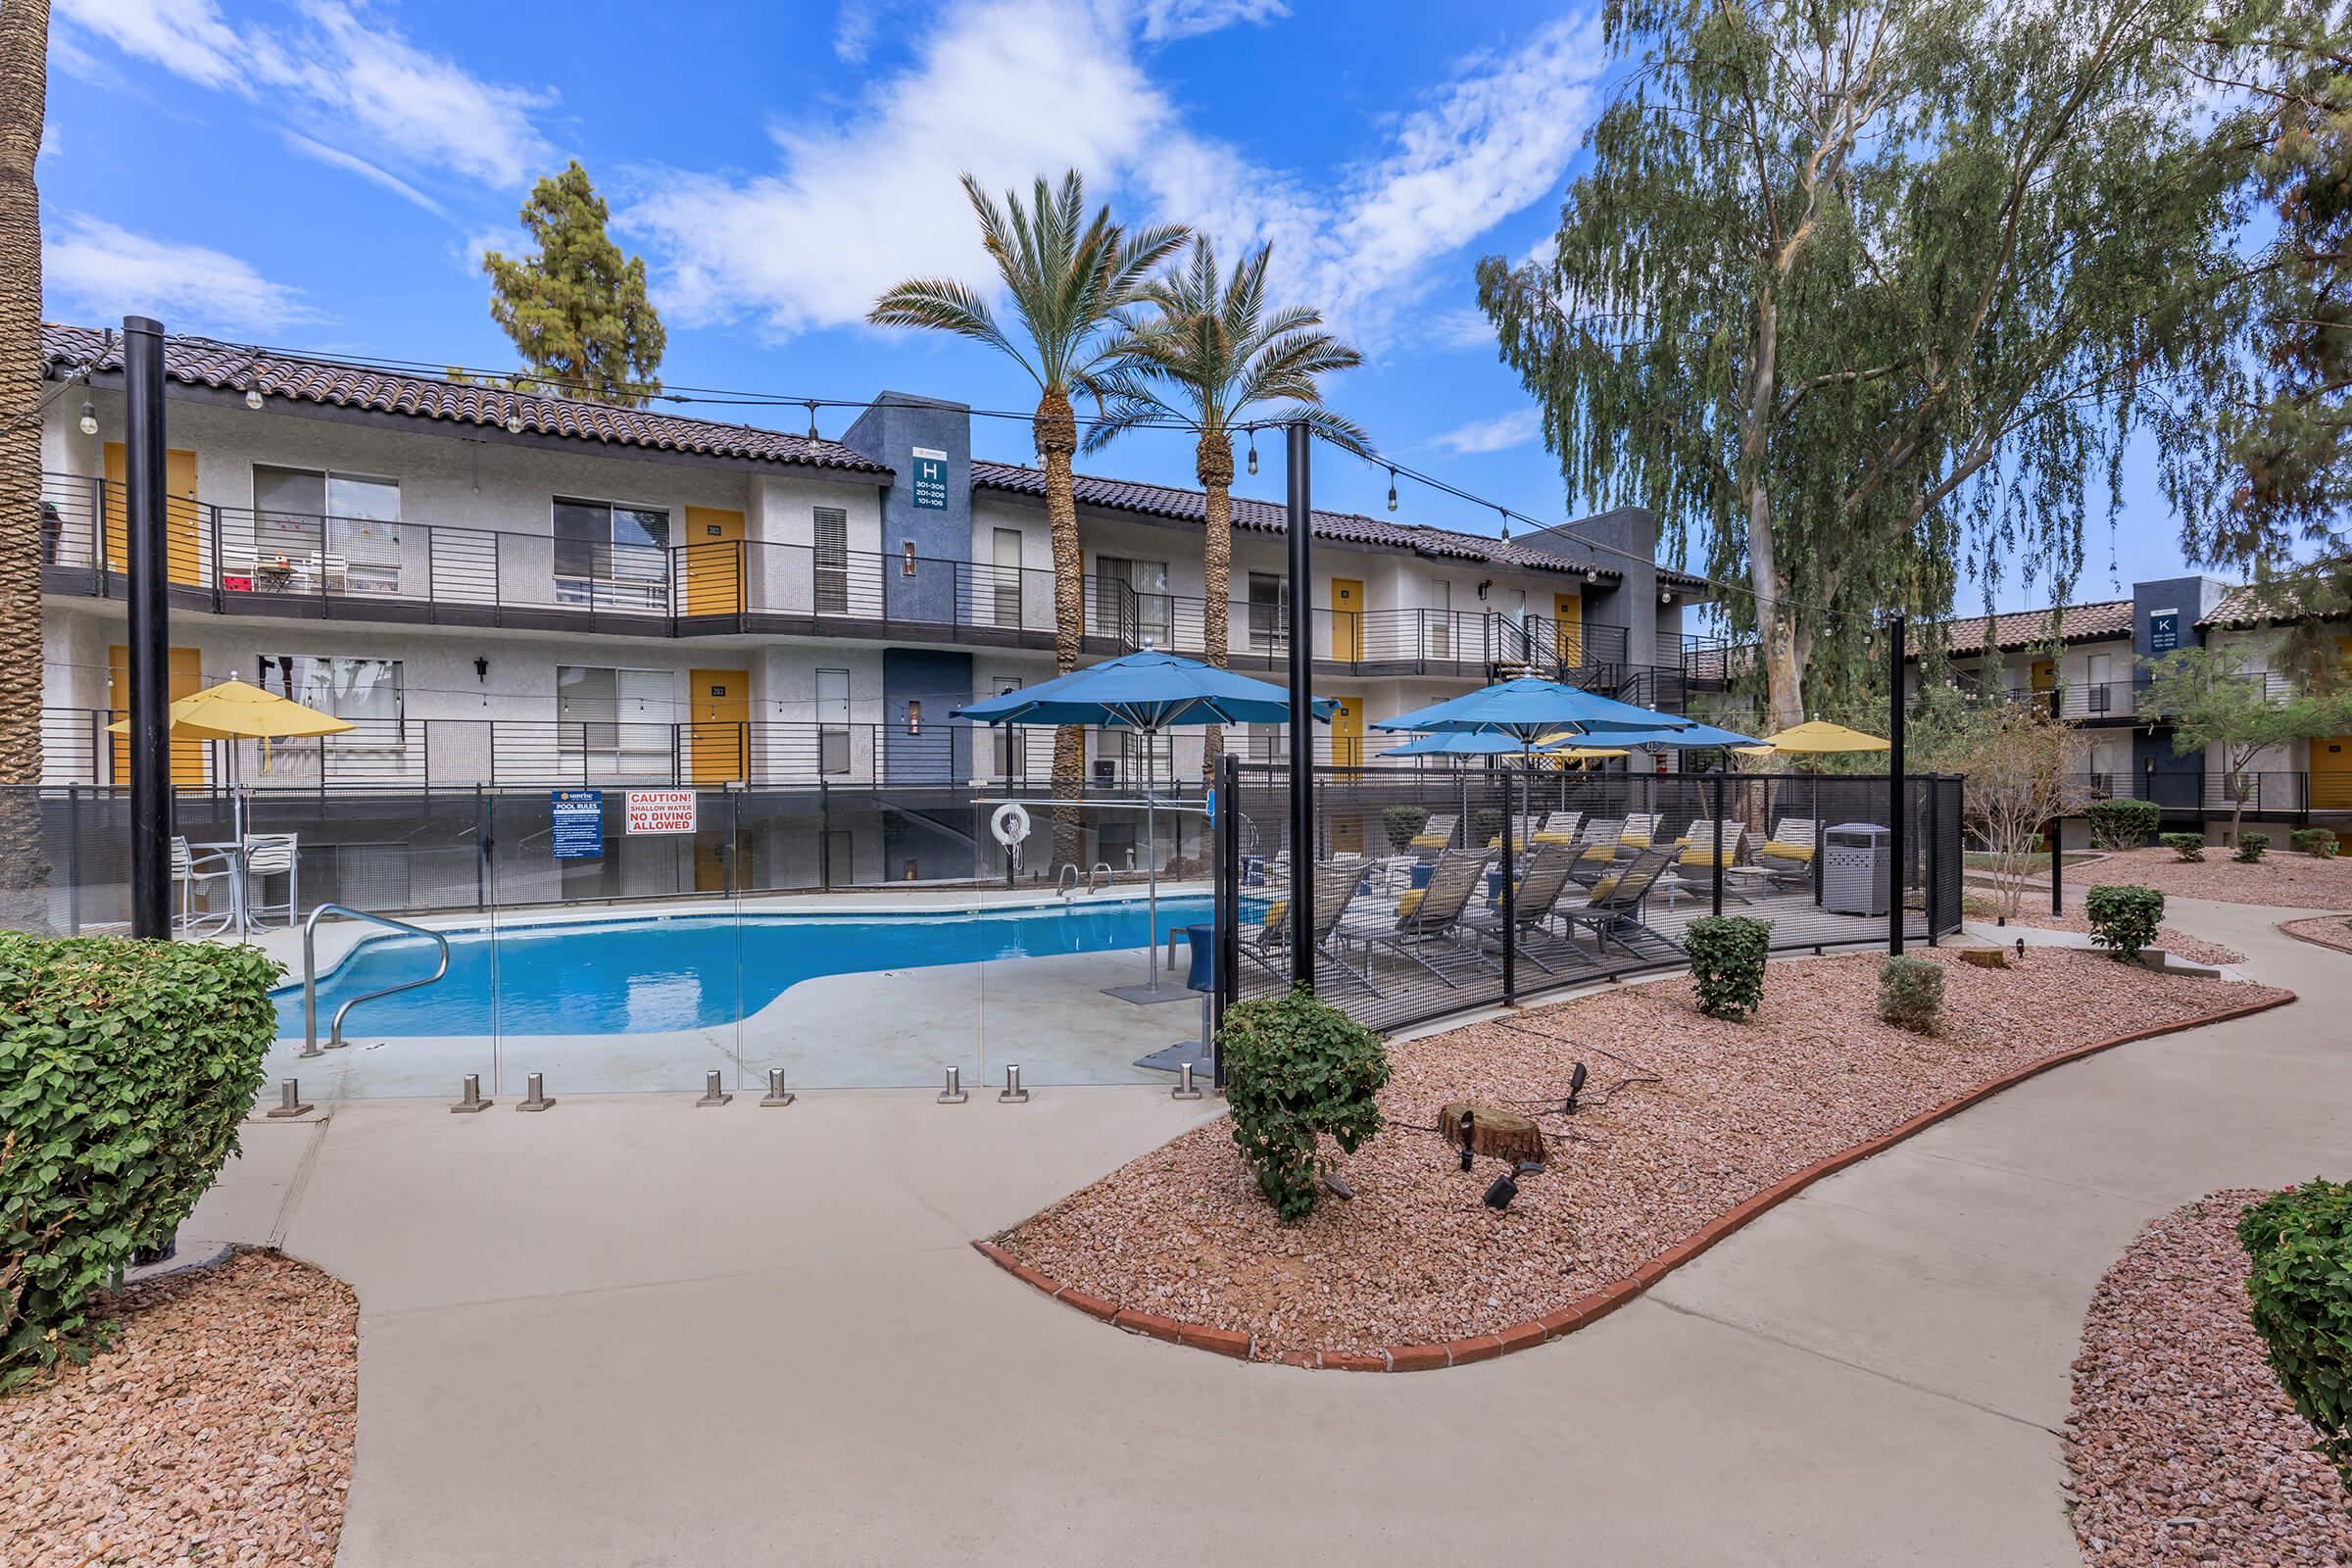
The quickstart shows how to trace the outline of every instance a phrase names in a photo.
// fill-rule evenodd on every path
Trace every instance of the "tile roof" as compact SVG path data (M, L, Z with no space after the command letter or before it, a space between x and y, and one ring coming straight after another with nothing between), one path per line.
M1507 569L1581 574L1590 569L1611 578L1623 577L1622 570L1592 560L1574 560L1557 553L1526 549L1494 538L1427 526L1389 522L1359 514L1317 510L1312 514L1315 537L1340 542L1404 550L1432 559L1481 563ZM1196 522L1205 520L1205 496L1200 490L1079 474L1074 475L1075 496L1080 505ZM1046 477L1040 468L974 459L970 465L973 487L1043 498ZM1238 528L1274 535L1287 532L1287 509L1281 504L1237 495L1232 498L1233 524ZM1660 567L1660 580L1686 589L1704 589L1704 581Z
M2251 627L2270 622L2285 622L2309 617L2309 613L2300 609L2291 588L2275 583L2268 593L2259 585L2247 585L2230 589L2210 612L2197 621L2197 625L2230 628ZM2322 611L2315 617L2324 621L2333 617Z
M316 358L283 356L197 337L169 336L165 348L166 374L183 384L231 391L260 390L266 397L480 426L501 426L517 414L526 432L631 447L884 475L894 471L836 442L600 403L517 394L504 389ZM118 372L122 367L122 346L119 335L110 343L98 329L43 323L44 373Z
M2133 628L2133 603L2129 599L2066 607L2056 614L2055 640L2062 643L2132 637ZM2053 640L2053 611L2041 609L1992 616L1994 650L2005 651L2046 645ZM1946 623L1947 652L1960 655L1984 652L1986 619L1981 616Z

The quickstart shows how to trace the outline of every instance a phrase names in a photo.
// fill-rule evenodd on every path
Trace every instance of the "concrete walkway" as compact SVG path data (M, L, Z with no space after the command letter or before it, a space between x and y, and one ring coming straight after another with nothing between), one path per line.
M1192 1124L1201 1112L1145 1089L1054 1090L1025 1106L939 1107L916 1092L813 1095L790 1109L695 1109L681 1097L567 1098L549 1115L449 1116L436 1102L342 1104L326 1125L252 1124L239 1162L183 1234L277 1242L355 1283L363 1303L360 1452L340 1561L347 1568L422 1564L1068 1563L1575 1562L2070 1565L2079 1561L2059 1502L2069 1365L2092 1286L2145 1219L2210 1190L2344 1172L2352 1141L2352 959L2271 931L2285 911L2174 902L2170 921L2247 952L2249 976L2295 987L2299 1005L2109 1054L2042 1077L1808 1191L1613 1317L1553 1347L1453 1371L1382 1378L1248 1366L1124 1335L1044 1299L981 1260L966 1245Z

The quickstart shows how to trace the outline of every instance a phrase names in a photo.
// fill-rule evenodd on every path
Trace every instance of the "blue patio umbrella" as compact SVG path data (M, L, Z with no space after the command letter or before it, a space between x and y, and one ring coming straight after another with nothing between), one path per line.
M1724 748L1759 744L1750 737L1692 720L1680 729L1660 729L1648 731L1608 731L1604 738L1609 746L1628 749L1651 749L1667 746L1682 748ZM1537 749L1546 751L1583 744L1587 738L1581 734L1566 733L1547 737Z
M1522 750L1516 742L1503 735L1474 732L1436 732L1420 735L1382 754L1383 758L1430 756L1476 756L1514 753Z
M1171 727L1213 724L1288 722L1291 705L1288 692L1272 684L1151 648L958 708L951 715L991 724L1084 725L1129 728L1152 737ZM1188 990L1162 991L1159 984L1154 804L1148 779L1146 792L1150 920L1150 983L1144 988L1109 988L1109 994L1138 1002L1182 999ZM1328 724L1338 706L1327 699L1311 703L1312 717Z
M1689 727L1690 720L1628 704L1562 683L1527 676L1492 686L1373 724L1376 729L1491 734L1510 738L1524 755L1540 740L1563 731L1589 735L1613 745L1616 732L1678 731Z

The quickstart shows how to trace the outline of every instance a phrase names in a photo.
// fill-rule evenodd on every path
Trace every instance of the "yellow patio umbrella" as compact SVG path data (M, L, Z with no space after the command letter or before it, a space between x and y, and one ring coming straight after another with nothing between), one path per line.
M1742 754L1757 756L1776 754L1810 755L1888 751L1890 742L1838 724L1817 720L1802 723L1765 738L1758 746L1738 748Z
M1558 758L1564 766L1568 761L1587 762L1626 758L1630 755L1627 750L1619 748L1570 746L1555 748L1545 748L1543 755Z

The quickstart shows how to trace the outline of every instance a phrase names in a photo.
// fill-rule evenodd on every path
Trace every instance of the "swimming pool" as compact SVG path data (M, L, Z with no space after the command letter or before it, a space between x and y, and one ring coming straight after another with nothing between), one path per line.
M1139 948L1148 943L1149 908L1141 899L982 911L840 915L692 915L449 929L450 972L437 983L362 1004L347 1021L346 1034L387 1037L650 1033L728 1025L764 1007L794 983L818 976ZM361 942L318 985L318 1026L322 1037L342 1001L432 972L438 952L428 939L401 935ZM1159 900L1159 931L1212 920L1212 899L1195 896ZM275 992L281 1037L300 1039L303 1029L300 980Z

